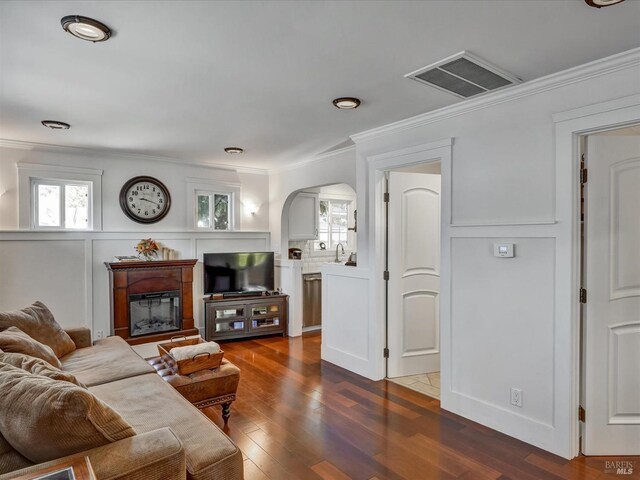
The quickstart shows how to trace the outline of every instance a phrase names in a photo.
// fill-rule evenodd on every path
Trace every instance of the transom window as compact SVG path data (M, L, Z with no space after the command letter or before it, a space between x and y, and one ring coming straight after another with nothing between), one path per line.
M319 214L318 239L314 244L315 250L320 250L320 243L324 243L329 250L335 247L341 242L345 248L348 246L348 221L351 201L347 200L327 199L320 199L319 204Z
M200 229L223 230L233 230L233 193L223 193L196 191L196 226Z
M92 228L92 182L54 180L31 178L33 204L33 227L37 229L63 229L86 230Z

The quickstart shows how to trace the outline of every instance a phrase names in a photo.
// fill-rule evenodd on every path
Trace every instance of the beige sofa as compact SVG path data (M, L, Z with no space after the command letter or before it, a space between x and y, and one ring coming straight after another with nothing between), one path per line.
M0 475L0 480L8 479L78 456L88 456L99 480L123 479L166 480L172 479L215 480L243 479L243 463L241 451L215 424L159 377L148 363L140 357L119 337L109 337L92 344L89 329L66 330L78 348L60 359L64 371L70 372L96 396L117 411L136 430L136 435L66 457Z

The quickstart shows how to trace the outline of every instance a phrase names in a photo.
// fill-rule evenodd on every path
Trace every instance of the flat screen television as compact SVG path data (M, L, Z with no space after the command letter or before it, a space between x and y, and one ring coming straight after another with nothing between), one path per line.
M248 253L207 253L203 254L204 274L204 293L208 295L218 293L247 293L274 290L274 252L250 252Z

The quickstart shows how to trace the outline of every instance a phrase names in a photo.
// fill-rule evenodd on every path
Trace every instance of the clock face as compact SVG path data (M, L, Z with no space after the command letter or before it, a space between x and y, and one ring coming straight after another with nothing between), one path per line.
M122 188L120 194L120 204L123 211L128 217L137 222L142 223L153 223L158 221L164 217L169 211L171 201L169 192L162 182L152 177L143 176L131 178Z

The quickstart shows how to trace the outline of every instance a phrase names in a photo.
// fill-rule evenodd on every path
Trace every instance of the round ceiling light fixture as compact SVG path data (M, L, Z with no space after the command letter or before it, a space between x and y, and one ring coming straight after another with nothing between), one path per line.
M240 154L244 152L244 149L240 147L228 147L224 148L224 151L229 154Z
M44 120L41 122L43 126L56 130L69 129L70 125L64 122L57 121L51 120Z
M333 104L336 108L341 109L354 109L358 107L361 103L360 99L353 97L341 97L333 100Z
M77 15L70 15L62 18L61 21L62 28L67 32L74 36L83 40L94 42L100 42L108 40L111 35L111 31L107 26L100 22L90 18Z
M585 0L586 4L592 7L599 8L614 5L620 3L625 0Z

